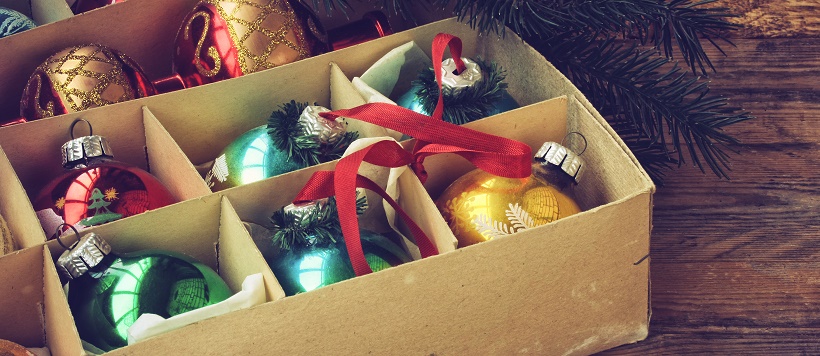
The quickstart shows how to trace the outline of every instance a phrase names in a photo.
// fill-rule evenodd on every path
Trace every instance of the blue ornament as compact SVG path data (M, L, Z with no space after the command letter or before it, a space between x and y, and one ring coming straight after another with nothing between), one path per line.
M34 28L37 25L32 20L25 15L17 11L2 7L0 7L0 38L2 38L21 32Z

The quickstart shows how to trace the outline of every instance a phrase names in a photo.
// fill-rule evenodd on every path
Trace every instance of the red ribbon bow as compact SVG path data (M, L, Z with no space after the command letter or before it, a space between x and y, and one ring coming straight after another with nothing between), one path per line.
M440 65L445 50L448 46L459 72L464 70L465 66L461 58L462 42L458 37L448 34L438 34L434 40L432 49L434 69L439 89L439 99L432 116L427 116L399 106L383 103L371 103L350 109L333 111L319 114L330 121L340 117L356 119L407 134L418 140L411 155L394 142L382 141L342 158L337 165L335 173L326 171L315 173L293 202L311 201L335 195L337 203L340 222L353 268L357 275L364 275L372 272L365 258L360 239L356 209L356 187L370 189L382 196L399 214L411 230L422 256L426 257L438 254L435 245L420 228L381 187L357 173L362 161L381 166L395 168L409 164L423 183L428 176L422 164L426 157L442 153L454 153L463 157L480 169L495 175L510 178L527 178L531 173L531 148L524 143L472 130L443 121L444 102L442 91L442 69Z

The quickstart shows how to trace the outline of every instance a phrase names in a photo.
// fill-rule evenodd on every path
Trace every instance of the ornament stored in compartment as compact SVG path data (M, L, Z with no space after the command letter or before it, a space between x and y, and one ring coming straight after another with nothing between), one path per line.
M274 256L266 259L277 279L288 296L310 291L325 286L355 277L355 273L349 257L339 222L335 199L329 198L298 205L291 204L276 212L271 218L275 231L271 241L279 248ZM375 272L411 261L411 257L400 247L386 236L370 231L362 229L360 233L362 246L368 266ZM360 209L363 205L363 195L357 203Z
M69 130L72 138L62 146L63 167L68 170L47 184L40 192L34 202L34 207L49 239L54 239L55 235L48 235L63 223L80 228L95 226L175 203L175 199L164 185L155 177L143 169L113 159L112 151L106 138L89 132L88 136L74 138L73 129L77 123L84 120L78 119L73 122Z
M139 65L126 55L114 49L98 44L91 44L70 47L54 54L39 65L29 79L20 103L20 114L28 121L75 112L130 100L155 94L155 89Z
M36 27L35 22L25 15L17 11L4 7L0 7L0 38L2 38L16 34Z
M217 191L254 182L310 166L340 158L347 146L358 137L357 133L346 132L343 124L322 118L319 114L330 111L324 107L291 101L280 106L280 110L274 111L268 120L268 124L257 127L245 133L228 145L217 157L205 178L206 182L213 191Z
M127 345L127 330L143 313L155 314L166 318L220 302L232 296L229 287L215 271L206 265L182 254L160 250L148 250L125 254L113 253L110 245L95 233L88 233L69 248L58 238L58 242L67 249L58 259L57 266L62 276L68 279L68 301L80 338L105 352Z
M580 180L581 174L586 167L580 155L555 142L546 142L535 154L532 176L525 178L504 178L476 169L457 179L436 199L436 204L459 242L459 248L512 234L527 229L536 227L581 212L580 208L574 197L573 188Z
M440 63L443 74L441 83L444 103L444 114L443 119L448 122L460 125L520 107L518 103L511 97L507 91L506 75L504 70L492 62L488 62L478 58L474 61L467 58L462 58L464 67L460 69L458 63L451 58L447 58ZM409 90L396 101L398 105L426 115L431 115L439 101L439 88L433 68L425 68L419 75Z
M17 249L16 244L9 228L5 220L1 214L0 217L0 256L7 254L16 250Z

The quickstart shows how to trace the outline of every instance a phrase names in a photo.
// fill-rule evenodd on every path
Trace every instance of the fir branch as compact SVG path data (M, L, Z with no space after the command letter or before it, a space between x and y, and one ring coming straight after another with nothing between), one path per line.
M284 208L274 212L269 219L272 225L271 229L275 231L271 238L273 244L284 250L290 250L294 248L313 246L323 246L338 243L337 237L343 236L338 216L338 211L335 197L330 197L325 204L320 204L305 217L301 217L293 212L286 212ZM366 196L357 191L356 208L358 216L362 214L367 207Z
M319 148L320 154L318 155L322 163L323 162L327 162L341 158L345 151L351 143L359 138L359 132L346 132L334 142L329 144L321 144Z
M613 111L601 110L619 120L628 120L643 135L664 148L667 154L674 154L679 165L684 163L684 142L689 158L704 172L704 162L717 176L729 178L724 169L729 169L727 148L739 142L724 132L723 127L753 118L748 113L728 105L726 98L710 95L708 83L684 72L667 58L658 56L653 51L639 51L635 45L627 46L618 45L611 39L600 41L590 38L574 37L548 39L536 45L590 100L597 107L607 108ZM667 147L667 139L671 139L672 150Z
M444 87L444 120L459 125L487 117L501 98L508 85L504 81L506 77L505 71L493 62L486 62L479 57L475 59L482 72L482 78L471 87L459 88ZM438 100L439 92L433 68L431 67L421 72L417 80L412 83L418 88L416 94L424 112L433 113Z
M314 165L319 163L319 144L314 138L303 136L303 129L299 119L301 114L308 105L308 103L301 103L291 100L290 102L280 105L280 109L272 112L268 120L268 132L274 145L281 150L287 153L288 158L295 161L303 166L307 166Z

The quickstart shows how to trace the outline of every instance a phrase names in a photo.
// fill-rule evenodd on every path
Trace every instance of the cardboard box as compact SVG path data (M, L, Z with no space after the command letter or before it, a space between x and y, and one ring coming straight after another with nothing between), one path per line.
M48 248L40 245L0 257L0 311L0 339L10 340L28 348L38 348L47 347L53 355L81 355L83 351L53 262Z
M0 130L0 143L8 150L6 139L16 135L33 138L47 128L66 127L75 116L95 120L132 117L146 105L185 154L174 156L184 168L213 159L222 148L245 131L261 124L278 104L291 99L329 104L330 62L334 62L349 76L359 75L386 52L412 39L426 50L437 32L448 32L463 38L466 57L481 54L508 69L509 93L525 107L469 124L471 128L516 139L537 148L545 140L560 140L567 131L582 131L591 145L583 156L590 164L578 199L587 211L526 232L432 257L213 319L112 352L116 354L145 354L168 353L195 354L247 353L456 354L531 352L541 354L580 354L591 353L646 338L649 319L648 253L654 186L623 143L579 91L535 51L510 33L504 41L480 35L454 20L447 20L325 55L219 83L95 109L80 113ZM229 197L242 220L264 222L272 211L289 202L313 171L333 168L334 161L116 222L96 228L145 230L157 226L173 229L173 223L194 217L182 208L222 195ZM471 168L466 162L445 156L428 159L428 188L434 197L454 178ZM14 157L24 152L7 153L23 183L36 176ZM168 211L178 214L149 224L136 224ZM25 139L17 138L13 148L25 143Z

